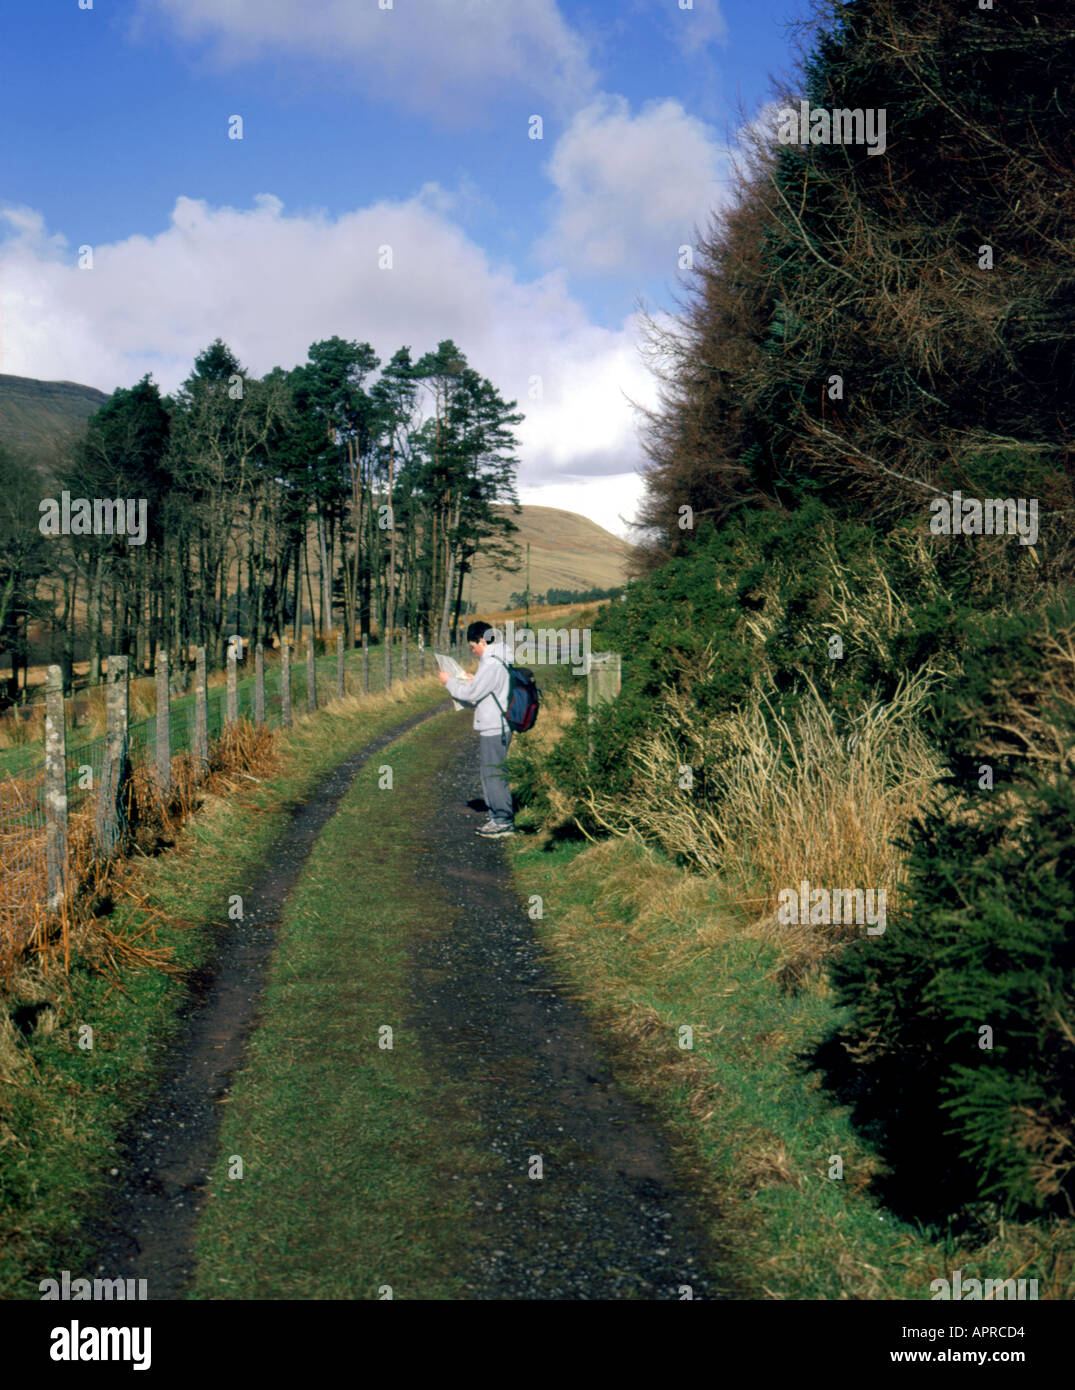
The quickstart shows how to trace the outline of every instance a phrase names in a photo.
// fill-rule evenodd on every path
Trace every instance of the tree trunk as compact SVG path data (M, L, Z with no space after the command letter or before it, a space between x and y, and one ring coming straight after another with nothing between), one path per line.
M445 579L440 631L442 646L446 646L449 638L449 623L455 563L455 548L452 543L452 538L458 527L461 512L462 496L461 491L456 505L454 518L450 527L446 523L445 530Z
M304 530L303 547L303 560L309 606L311 636L316 630L316 614L309 562L309 546L308 527Z
M317 515L317 525L321 582L320 605L320 628L323 633L328 633L333 627L332 615L331 574L328 542L323 508L319 505Z

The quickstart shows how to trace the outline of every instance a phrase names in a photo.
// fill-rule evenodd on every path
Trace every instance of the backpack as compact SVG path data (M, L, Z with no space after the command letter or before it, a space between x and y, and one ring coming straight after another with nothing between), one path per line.
M493 656L509 671L509 687L506 708L500 706L499 701L493 696L509 727L515 732L524 732L532 728L538 715L540 700L540 690L530 669L506 664L501 658Z

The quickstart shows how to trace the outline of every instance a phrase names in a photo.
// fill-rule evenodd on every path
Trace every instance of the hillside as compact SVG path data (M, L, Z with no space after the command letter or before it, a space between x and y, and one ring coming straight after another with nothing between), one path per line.
M530 542L530 588L533 593L545 593L550 587L578 590L615 587L625 582L630 545L586 517L557 508L523 505L521 515L514 517L519 530L512 539L518 544L521 564L519 571L496 574L491 566L476 559L472 581L467 581L466 598L482 608L499 609L507 606L509 595L514 592L523 592L526 586L526 543Z
M27 451L39 466L47 466L55 450L70 440L82 434L86 421L108 398L106 394L91 387L68 381L45 381L0 373L0 444L19 451Z

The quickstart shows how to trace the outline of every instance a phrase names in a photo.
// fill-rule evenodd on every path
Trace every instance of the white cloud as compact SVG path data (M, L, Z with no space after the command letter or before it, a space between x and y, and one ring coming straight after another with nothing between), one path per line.
M718 0L691 0L690 8L666 8L671 35L684 53L693 54L712 44L724 42L728 37L728 27Z
M362 88L411 112L432 113L453 124L463 124L489 105L506 97L540 94L560 110L585 98L593 82L583 42L562 17L554 0L400 0L391 8L381 9L375 0L142 0L138 29L151 16L165 17L185 40L209 40L212 59L228 66L285 51L289 59L306 56L351 69Z
M649 103L633 117L624 97L603 95L578 113L555 147L546 171L557 188L558 201L551 230L540 245L545 257L572 270L611 273L634 271L676 274L679 246L693 243L695 226L704 229L710 212L723 198L726 155L706 125L688 114L675 99Z
M507 266L498 265L443 214L428 187L407 202L383 202L333 218L318 212L288 215L278 197L262 193L251 208L212 207L202 200L178 197L166 230L95 247L93 269L77 269L77 249L49 231L31 208L0 209L0 350L0 372L82 382L110 391L151 371L164 390L173 391L191 371L193 357L219 335L256 375L303 361L310 343L334 335L371 342L383 360L405 343L418 355L449 336L527 417L520 427L520 487L569 486L583 478L588 514L605 523L626 502L623 478L642 462L630 399L650 404L655 388L637 351L638 324L630 318L615 330L593 324L557 272L525 284ZM392 247L393 270L379 269L380 247ZM611 505L597 502L605 488Z

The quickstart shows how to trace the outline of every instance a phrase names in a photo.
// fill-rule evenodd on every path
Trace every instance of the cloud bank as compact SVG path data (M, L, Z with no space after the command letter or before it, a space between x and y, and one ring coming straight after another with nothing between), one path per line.
M410 112L431 115L450 125L466 125L506 97L542 97L555 109L566 109L585 97L594 83L583 39L565 22L554 0L399 0L398 5L375 0L143 0L137 30L151 20L162 20L185 41L206 41L211 60L220 65L236 65L283 53L291 60L304 55L353 71L356 82L372 94Z

